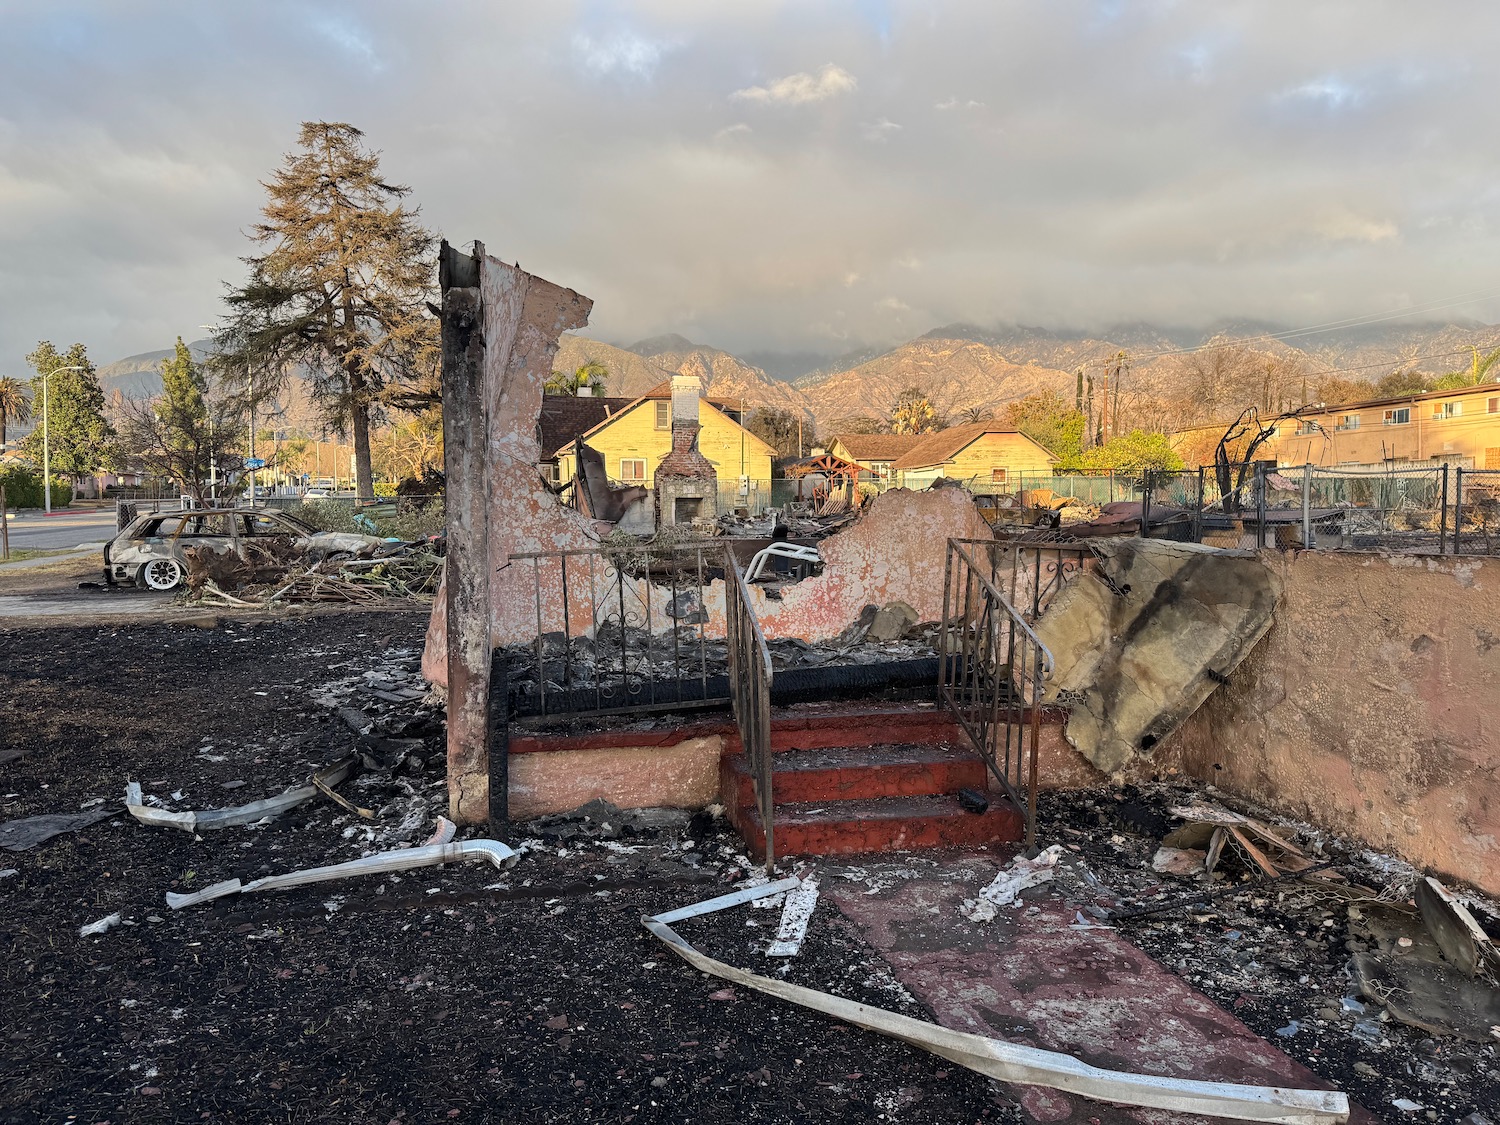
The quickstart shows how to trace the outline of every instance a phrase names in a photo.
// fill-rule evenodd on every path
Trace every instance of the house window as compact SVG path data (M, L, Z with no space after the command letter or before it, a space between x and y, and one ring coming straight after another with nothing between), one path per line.
M1492 414L1496 413L1500 413L1500 397L1492 397L1487 399L1487 412Z
M1437 420L1462 416L1462 404L1455 402L1434 404L1432 418Z
M1385 409L1383 419L1385 425L1395 425L1408 424L1410 420L1410 407Z
M1313 434L1319 432L1320 428L1317 422L1310 420L1304 420L1299 423L1296 433L1300 436L1304 436Z
M669 430L671 426L671 401L660 400L655 402L655 428L659 430Z
M1358 429L1360 425L1360 415L1356 414L1347 414L1340 417L1336 427L1339 430L1349 430Z
M645 476L646 463L644 459L621 459L620 479L625 482L644 482Z
M1004 485L1006 483L1007 471L1005 468L992 468L991 473L991 483Z

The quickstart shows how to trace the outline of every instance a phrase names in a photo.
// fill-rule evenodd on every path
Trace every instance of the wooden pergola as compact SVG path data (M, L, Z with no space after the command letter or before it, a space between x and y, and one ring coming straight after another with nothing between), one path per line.
M828 453L824 453L819 455L802 459L787 466L785 470L787 478L797 478L820 473L831 480L842 478L856 481L860 474L869 471L862 466Z

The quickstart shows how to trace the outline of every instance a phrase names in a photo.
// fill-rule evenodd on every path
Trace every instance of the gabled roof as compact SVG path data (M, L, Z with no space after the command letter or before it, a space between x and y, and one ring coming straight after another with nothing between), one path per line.
M631 404L635 400L625 398L583 397L545 394L543 398L538 423L543 457L551 458L562 447L571 443L576 436L586 434L613 415Z
M609 404L607 412L599 416L592 426L585 429L567 429L563 436L554 442L548 436L545 419L548 407L554 400L570 400L572 396L544 396L542 429L543 437L541 450L543 459L554 459L569 452L566 447L577 437L588 439L637 407L655 398L659 400L662 396L649 393L634 399L583 399L574 401ZM705 398L700 401L719 413L731 424L744 429L749 441L760 446L774 458L776 454L775 448L739 423L728 412L728 404ZM558 407L563 411L577 409L581 417L585 408ZM668 389L665 397L670 398L670 384L661 384Z
M874 461L891 461L907 452L924 440L926 435L849 433L834 435L830 440L830 445L836 440L854 460L863 463Z
M653 387L642 395L641 398L656 400L666 399L671 400L671 383L669 379ZM701 400L711 403L722 410L739 410L739 399L725 399L708 395L701 395Z
M819 473L830 476L857 477L863 470L863 466L829 453L825 453L790 462L784 466L785 476L792 478Z
M990 422L978 422L955 426L927 435L893 463L892 468L899 470L913 470L940 465L952 459L961 451L986 434L1016 435L1029 443L1033 440L1013 428ZM1037 446L1045 454L1045 450Z

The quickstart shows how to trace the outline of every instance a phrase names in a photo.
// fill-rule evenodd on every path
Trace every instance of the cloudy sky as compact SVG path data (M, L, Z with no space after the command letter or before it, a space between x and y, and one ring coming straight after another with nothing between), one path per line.
M266 178L307 118L350 121L365 130L390 176L410 185L427 225L459 244L478 237L495 253L596 299L593 334L618 343L671 330L731 349L841 350L904 339L953 320L1091 326L1141 318L1179 326L1247 316L1298 325L1466 298L1434 314L1500 320L1500 171L1492 46L1500 41L1500 5L1486 2L1053 0L527 2L418 0L0 0L0 373L17 373L35 340L84 341L99 361L167 345L218 315L222 282L238 278Z

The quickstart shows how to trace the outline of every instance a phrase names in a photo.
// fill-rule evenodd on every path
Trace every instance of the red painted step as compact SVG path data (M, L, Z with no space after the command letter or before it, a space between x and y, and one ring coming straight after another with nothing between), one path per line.
M871 746L784 751L774 755L773 797L778 804L953 793L964 787L986 789L986 768L975 755L943 745L890 744ZM744 754L734 754L725 759L722 791L727 802L744 808L754 804L753 786Z
M775 836L777 856L858 854L918 848L963 846L1022 840L1025 818L1003 798L992 798L988 810L981 815L966 811L954 796L944 794L780 805L776 810ZM757 855L764 855L765 835L757 810L741 810L739 829Z

